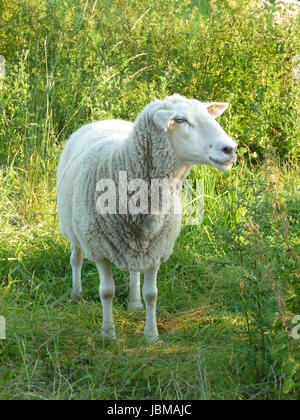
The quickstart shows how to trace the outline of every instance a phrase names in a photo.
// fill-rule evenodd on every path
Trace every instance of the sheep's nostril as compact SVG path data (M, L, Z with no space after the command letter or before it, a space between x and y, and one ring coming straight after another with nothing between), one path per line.
M235 149L233 147L227 146L223 148L222 151L224 153L228 155L233 155L235 151Z

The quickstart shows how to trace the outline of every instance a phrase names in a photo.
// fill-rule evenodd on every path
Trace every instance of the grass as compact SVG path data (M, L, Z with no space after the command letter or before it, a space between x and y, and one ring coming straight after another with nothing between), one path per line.
M293 316L285 307L286 327L278 324L279 312L271 283L271 277L282 286L280 298L292 300L293 272L296 262L289 261L289 252L295 253L299 242L298 207L296 203L299 178L290 168L276 173L276 167L272 167L277 193L284 199L293 215L289 229L289 251L280 227L275 221L265 224L263 249L268 255L268 285L259 284L263 289L263 313L257 316L257 296L244 296L249 273L263 283L265 274L260 272L259 259L253 241L247 244L251 230L243 228L243 245L239 244L230 211L236 203L236 196L246 196L254 183L257 187L268 181L270 167L250 169L241 164L229 174L220 174L208 168L196 169L192 176L204 178L207 193L205 219L201 226L184 226L171 258L161 269L159 280L158 324L162 340L158 345L148 346L143 342L144 313L127 312L128 274L115 269L116 295L114 310L118 338L115 344L104 343L100 333L101 311L98 294L98 278L94 265L86 261L83 272L84 296L76 303L70 301L71 276L68 245L60 235L56 218L54 185L53 178L40 179L39 184L24 181L24 172L15 168L1 174L1 239L0 252L1 264L0 313L7 318L7 341L0 343L0 399L136 399L238 399L297 398L297 391L294 387L285 394L284 383L291 378L288 362L290 356L288 347L283 351L278 344L287 346L288 318ZM280 251L274 251L268 231L272 228L281 236ZM240 203L241 220L250 218L244 202ZM286 265L283 276L279 275L276 269L278 263ZM269 192L269 200L275 199L274 191ZM292 347L298 352L296 341ZM251 287L256 284L252 278Z
M299 83L292 78L293 60L299 45L299 20L287 20L281 25L274 24L273 11L255 0L152 1L38 0L0 0L0 52L7 60L7 78L0 81L0 315L7 319L7 341L0 341L0 399L292 399L300 399L300 373L299 342L291 337L292 318L300 313L299 264L300 247L299 234ZM71 275L68 245L59 232L56 212L55 175L59 155L70 133L88 121L112 118L134 120L141 109L154 97L162 97L176 92L205 101L228 101L231 105L220 121L225 130L239 143L239 162L231 172L222 174L208 167L195 167L190 178L204 180L205 216L201 226L183 226L172 256L161 268L159 278L158 323L162 342L153 346L145 345L142 335L146 315L127 311L128 274L114 269L117 290L114 309L117 332L117 343L105 344L100 334L102 315L98 292L99 281L94 264L85 261L83 272L84 295L77 303L71 302Z

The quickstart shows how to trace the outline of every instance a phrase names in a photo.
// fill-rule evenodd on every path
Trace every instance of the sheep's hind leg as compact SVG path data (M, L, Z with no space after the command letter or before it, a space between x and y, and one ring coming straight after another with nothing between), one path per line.
M146 322L144 334L147 342L150 343L154 343L159 340L159 336L157 327L156 316L156 307L158 291L157 288L157 276L159 267L158 267L145 271L144 275L143 294L144 299L146 304Z
M83 260L83 254L82 250L78 247L72 244L71 246L72 252L70 261L72 269L72 280L73 286L71 295L72 299L76 299L78 297L82 294L81 271Z
M129 300L128 305L130 309L136 310L140 310L143 309L143 306L141 298L140 283L140 273L138 272L130 272L130 281Z
M96 265L99 273L100 279L100 287L99 291L103 309L103 316L102 329L101 329L103 337L107 339L113 340L116 338L115 331L115 327L113 319L112 311L113 299L115 295L115 286L112 274L111 262L104 260Z

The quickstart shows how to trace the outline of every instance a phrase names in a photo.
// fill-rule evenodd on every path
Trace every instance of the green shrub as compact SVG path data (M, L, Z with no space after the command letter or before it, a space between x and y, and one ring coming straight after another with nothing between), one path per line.
M299 86L292 78L292 59L296 54L299 31L296 21L277 26L272 16L272 11L258 5L258 1L213 0L209 2L179 1L148 1L140 2L120 0L98 2L74 0L21 1L3 0L1 4L1 29L0 50L8 62L7 86L0 93L1 107L0 124L12 130L4 143L5 152L17 153L20 143L28 145L29 153L37 135L39 151L45 156L48 147L55 142L62 142L78 126L90 120L105 118L133 119L149 100L176 92L203 100L229 101L232 107L222 121L231 135L239 141L241 154L262 158L275 152L283 159L295 159L298 146L299 122L297 111L299 104ZM22 99L16 87L22 80L26 81L22 87ZM17 106L11 114L12 100ZM40 123L46 117L46 126Z

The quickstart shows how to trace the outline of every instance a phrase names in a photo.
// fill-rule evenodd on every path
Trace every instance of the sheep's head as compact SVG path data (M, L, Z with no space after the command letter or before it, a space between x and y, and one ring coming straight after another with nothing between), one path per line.
M228 106L228 103L203 103L193 99L188 99L177 94L165 99L153 114L153 122L158 129L165 131L177 158L182 164L208 164L222 170L226 170L231 169L232 165L236 162L236 151L237 145L225 132L215 119L223 113Z

